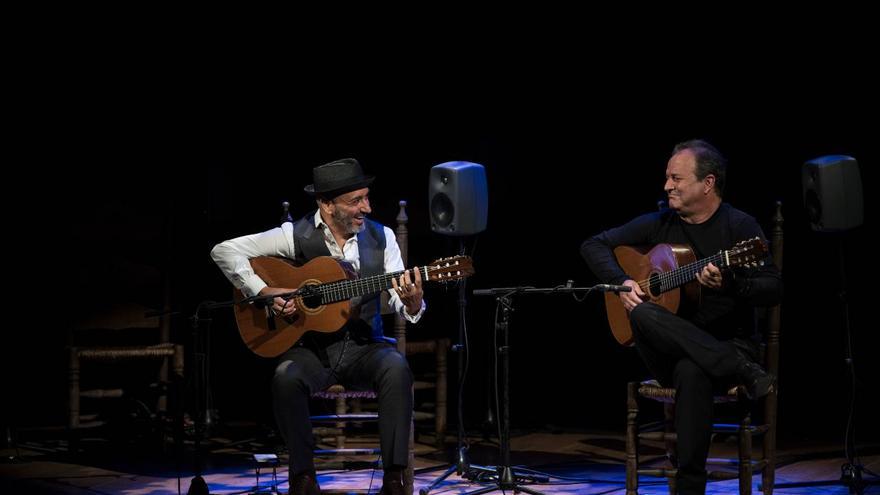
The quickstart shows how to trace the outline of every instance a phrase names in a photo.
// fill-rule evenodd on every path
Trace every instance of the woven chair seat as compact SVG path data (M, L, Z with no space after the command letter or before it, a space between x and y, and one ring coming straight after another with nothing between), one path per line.
M132 359L141 358L146 359L170 357L174 355L175 351L173 342L147 346L138 346L99 348L95 348L85 347L76 349L78 357L82 359L114 361L124 359Z
M339 398L350 399L374 399L378 397L375 391L356 391L346 390L342 385L333 385L322 391L314 392L311 396L315 398L334 400Z
M662 387L657 380L651 379L640 383L638 390L640 396L664 403L674 403L675 399L675 388ZM744 386L737 385L730 388L725 395L717 395L713 397L713 403L720 403L737 402L739 393L744 393Z

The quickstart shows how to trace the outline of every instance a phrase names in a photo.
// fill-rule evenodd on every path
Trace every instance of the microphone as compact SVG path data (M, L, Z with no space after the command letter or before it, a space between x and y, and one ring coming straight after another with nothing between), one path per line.
M598 284L592 287L594 288L592 289L604 292L613 292L617 293L622 292L632 292L632 287L624 285L602 284Z

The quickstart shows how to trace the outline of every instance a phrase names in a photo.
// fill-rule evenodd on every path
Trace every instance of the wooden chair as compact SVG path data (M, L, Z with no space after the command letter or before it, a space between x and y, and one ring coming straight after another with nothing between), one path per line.
M159 422L164 418L168 408L167 392L170 378L183 379L184 351L183 346L170 341L170 324L166 316L147 317L148 308L135 302L124 302L112 305L82 317L68 329L68 429L70 436L70 451L76 451L79 436L84 430L105 426L109 421L96 412L96 408L84 413L82 399L89 401L104 399L119 401L134 397L130 391L136 388L154 388L155 400L136 400L143 407L137 412ZM143 277L159 279L158 270L147 267L140 267ZM147 376L153 376L149 383L141 383L137 368L145 368ZM169 304L167 288L162 303L167 308ZM122 370L115 373L107 373L107 366Z
M442 338L416 341L408 340L406 333L406 323L403 318L395 317L395 338L402 343L408 357L423 354L434 355L433 368L429 369L413 369L415 377L414 390L416 397L414 416L414 421L433 420L434 426L434 444L438 449L442 448L445 440L447 421L447 390L448 368L448 352L451 346L451 341L447 338ZM409 267L408 218L406 211L407 201L400 201L395 232L405 267ZM433 401L429 400L419 401L420 396L423 391L433 391Z
M716 396L713 401L717 404L733 404L739 419L737 424L716 423L712 426L714 434L735 434L737 438L738 458L725 461L736 466L737 471L708 469L709 480L739 479L739 494L748 495L752 494L752 479L754 470L761 471L763 494L772 495L774 482L776 458L777 387L757 403L763 405L763 416L761 424L752 424L752 409L756 404L745 397L744 386L736 386L724 395ZM639 466L639 444L641 440L659 441L665 443L668 459L674 464L676 434L673 430L675 389L661 387L655 380L644 382L629 382L627 387L626 468L626 495L637 495L640 475L668 477L670 486L670 493L676 493L675 481L676 469L674 465L656 468L643 468ZM757 311L765 339L761 350L764 368L779 377L779 345L781 318L781 306L776 306ZM783 266L783 219L781 209L781 202L777 202L770 235L771 253L774 262L781 271ZM639 403L642 398L663 403L664 421L643 425L639 424ZM762 435L762 454L757 458L753 458L753 437L757 435ZM715 465L714 459L709 459L709 465Z

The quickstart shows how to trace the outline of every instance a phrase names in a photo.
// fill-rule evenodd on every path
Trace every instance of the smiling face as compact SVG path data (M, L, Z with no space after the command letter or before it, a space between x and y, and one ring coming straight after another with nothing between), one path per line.
M702 179L698 178L696 173L697 165L696 157L693 151L689 149L685 149L671 156L668 162L666 170L666 180L664 185L670 209L674 210L683 218L687 219L695 216L702 217L705 212L710 209L714 213L714 207L720 202L720 198L714 190L715 176L710 174Z
M330 200L322 201L322 208L330 217L328 223L333 231L347 237L363 231L365 227L365 216L371 212L369 197L369 188L362 188L342 194ZM325 221L329 219L325 216Z

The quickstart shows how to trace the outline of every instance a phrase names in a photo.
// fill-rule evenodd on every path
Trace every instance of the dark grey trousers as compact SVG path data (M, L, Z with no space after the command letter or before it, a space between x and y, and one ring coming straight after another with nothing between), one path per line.
M309 402L312 392L320 391L331 385L340 384L351 390L375 390L378 394L380 446L384 466L407 466L413 405L412 387L413 377L406 360L391 344L359 341L349 337L340 339L331 338L315 339L318 345L296 345L281 356L272 383L274 412L277 424L289 450L291 475L314 469L313 452L315 446L310 419Z

